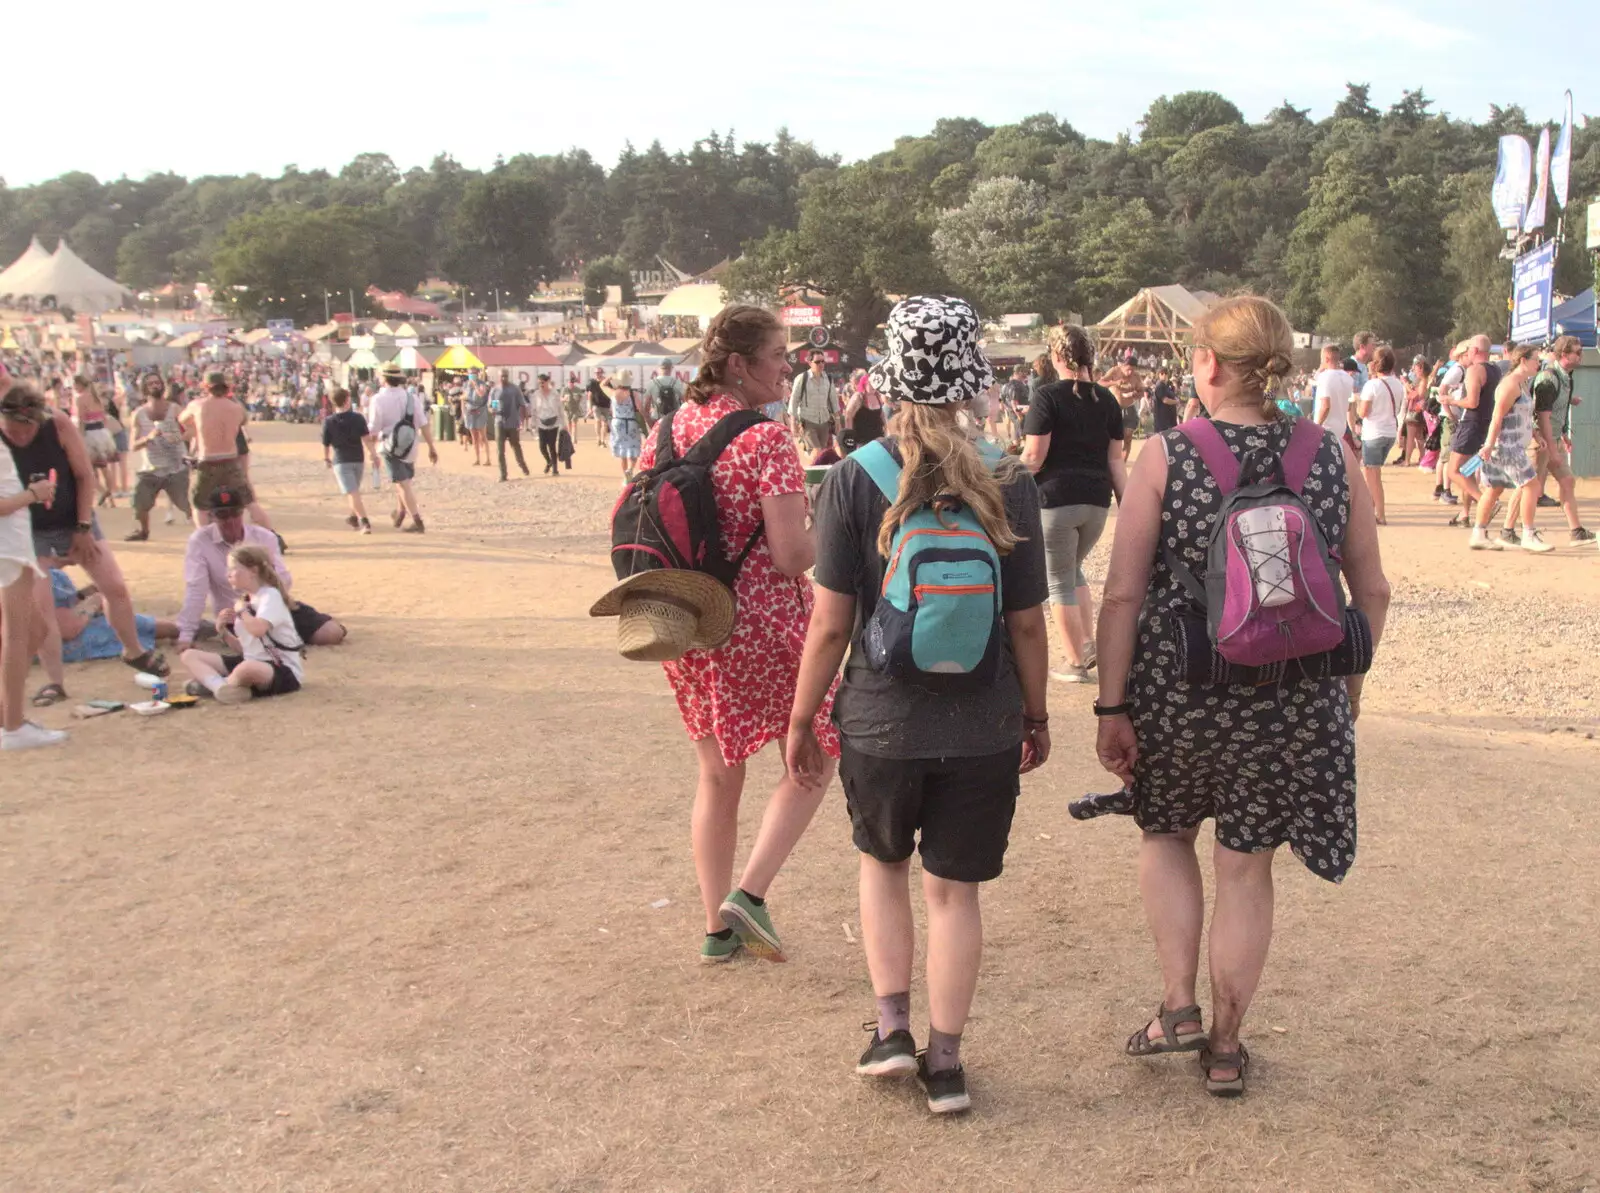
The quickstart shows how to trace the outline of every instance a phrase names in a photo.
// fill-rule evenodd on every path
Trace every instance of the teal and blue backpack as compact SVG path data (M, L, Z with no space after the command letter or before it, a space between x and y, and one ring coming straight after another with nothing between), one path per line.
M893 538L878 602L864 628L863 640L869 666L880 673L938 688L974 688L993 683L998 673L1003 641L1000 554L975 515L963 503L940 501L917 510L900 526ZM882 440L873 441L850 456L863 467L892 506L898 499L901 467ZM983 452L991 469L1004 456L996 450Z

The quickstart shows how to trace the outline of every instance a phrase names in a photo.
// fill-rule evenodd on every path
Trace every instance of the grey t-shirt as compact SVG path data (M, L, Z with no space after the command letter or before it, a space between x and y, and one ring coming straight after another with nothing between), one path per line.
M832 468L819 493L814 511L817 556L813 578L819 586L857 599L857 621L833 716L852 748L879 757L909 759L988 756L1018 745L1022 736L1022 695L1009 634L1004 639L999 676L992 686L972 692L933 691L913 682L887 677L869 668L862 644L862 626L878 602L885 563L876 548L879 527L890 505L864 468L849 458ZM1031 476L1019 468L1004 486L1006 513L1012 529L1023 539L1001 562L1002 607L1006 612L1040 606L1048 597L1038 492ZM882 441L899 459L893 440Z
M494 395L499 404L499 425L503 428L511 430L520 428L525 410L528 404L527 400L520 388L514 385L506 385L498 388Z

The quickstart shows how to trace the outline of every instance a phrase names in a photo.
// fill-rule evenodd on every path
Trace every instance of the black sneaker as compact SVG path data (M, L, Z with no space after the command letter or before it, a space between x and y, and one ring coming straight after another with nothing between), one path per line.
M1596 537L1595 534L1582 527L1570 531L1569 537L1571 542L1578 543L1594 541Z
M970 1109L971 1103L965 1078L964 1067L959 1064L953 1069L936 1072L927 1071L925 1052L917 1054L917 1078L925 1093L930 1111L936 1114L960 1113Z
M879 1038L876 1023L863 1025L873 1031L872 1043L862 1055L855 1070L858 1075L874 1077L892 1077L909 1075L918 1071L918 1064L914 1039L909 1031L903 1030L892 1031L886 1038Z
M1555 508L1559 506L1559 501L1542 494L1538 499L1537 504L1538 508Z
M1518 545L1521 541L1521 537L1518 531L1514 529L1502 528L1499 533L1499 537L1502 542L1511 545Z

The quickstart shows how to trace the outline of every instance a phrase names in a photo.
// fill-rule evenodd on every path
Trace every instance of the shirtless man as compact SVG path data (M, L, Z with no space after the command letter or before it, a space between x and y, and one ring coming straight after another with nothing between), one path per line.
M179 421L196 459L191 500L198 526L209 524L212 498L217 488L226 486L241 497L255 524L272 529L254 495L240 448L248 416L243 405L231 396L229 383L221 371L207 374L205 389L183 409Z
M1102 380L1115 394L1122 409L1123 425L1123 461L1129 460L1134 435L1140 424L1138 405L1144 391L1144 382L1138 370L1125 359L1106 372Z

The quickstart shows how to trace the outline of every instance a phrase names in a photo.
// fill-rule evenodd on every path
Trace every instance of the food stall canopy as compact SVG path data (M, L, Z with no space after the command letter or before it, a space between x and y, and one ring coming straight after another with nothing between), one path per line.
M407 371L418 371L427 370L432 367L422 355L413 347L406 347L399 350L389 363Z
M435 360L434 365L435 370L464 370L485 368L484 363L471 351L463 346L457 345L450 347L445 353Z
M380 362L372 351L367 349L357 349L351 353L346 363L349 368L356 369L375 369L379 367Z

